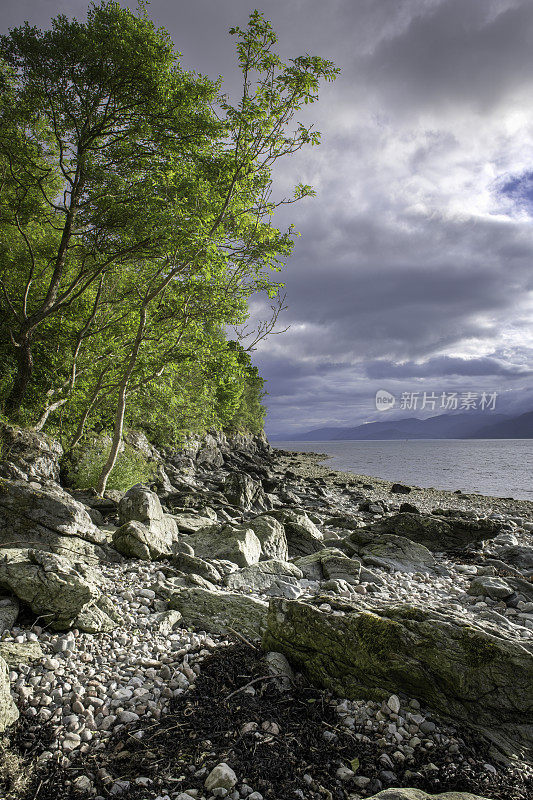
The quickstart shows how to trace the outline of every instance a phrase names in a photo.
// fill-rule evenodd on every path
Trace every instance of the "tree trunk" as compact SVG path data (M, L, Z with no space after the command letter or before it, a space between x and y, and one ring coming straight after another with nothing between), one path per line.
M16 349L17 361L17 374L10 392L5 403L5 410L8 416L15 417L19 412L28 386L31 380L33 372L33 359L31 345L31 335L28 333L24 333L20 340Z

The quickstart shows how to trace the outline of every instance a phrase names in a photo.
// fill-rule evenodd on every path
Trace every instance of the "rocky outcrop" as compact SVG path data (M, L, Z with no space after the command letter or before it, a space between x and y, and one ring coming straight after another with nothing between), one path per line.
M18 710L11 696L8 667L5 661L0 656L0 733L2 733L7 727L15 722L19 716Z
M113 610L106 605L99 586L103 582L99 573L79 561L74 563L67 559L44 551L29 549L6 550L0 561L0 587L8 590L25 603L54 630L64 630L74 626L89 632L110 630L116 625L111 615Z
M258 562L261 555L261 543L251 527L245 524L239 525L212 526L188 537L187 542L193 547L195 555L205 559L227 560L242 568Z
M59 464L63 451L59 442L43 434L27 429L23 429L0 422L0 477L16 480L31 481L59 481L60 469Z
M58 486L53 484L43 488L38 488L26 482L0 479L0 544L1 548L12 547L20 547L46 550L74 558L85 557L96 561L109 557L108 536L94 525L86 507L72 498L69 494Z
M501 526L498 522L487 519L478 519L456 513L448 514L428 514L400 513L385 518L370 526L368 530L376 534L397 534L420 544L435 552L443 552L461 549L470 544L493 538L500 532Z
M344 616L327 613L308 603L272 599L263 644L265 649L279 651L317 683L343 696L383 698L387 693L401 691L418 698L435 711L476 728L506 753L531 757L533 745L533 647L518 640L505 639L479 626L468 625L451 612L444 614L431 609L425 610L404 605L359 609L353 604L347 604Z
M303 510L297 509L284 508L272 511L268 514L273 517L283 525L287 542L289 556L292 558L308 555L324 548L323 540L324 536Z
M268 606L265 601L226 591L213 592L202 588L191 588L178 591L169 597L169 606L173 609L177 610L181 613L184 625L192 625L209 632L228 635L235 630L252 638L256 638L261 636L265 626Z
M245 472L232 472L227 477L223 485L223 492L229 503L234 506L243 510L248 510L253 509L257 511L264 511L268 506L264 492L261 483L253 478Z

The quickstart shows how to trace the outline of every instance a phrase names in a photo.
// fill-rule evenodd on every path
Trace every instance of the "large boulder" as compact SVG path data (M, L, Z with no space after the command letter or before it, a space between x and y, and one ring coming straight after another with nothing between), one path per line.
M245 567L258 562L261 555L261 543L251 527L246 523L241 525L228 524L221 527L215 526L198 532L187 537L187 542L193 547L195 555L203 559L211 560L216 559L229 561L240 567Z
M225 578L225 582L228 588L234 589L260 592L264 592L271 588L273 584L277 583L279 578L288 578L295 583L303 577L303 573L296 565L274 559L269 559L244 568L230 574Z
M446 516L442 514L436 515L403 512L381 519L366 529L376 534L395 534L406 538L423 545L434 552L443 552L461 549L470 544L478 543L484 540L493 538L501 531L501 525L493 520L485 519L476 519L467 515L462 516L458 513Z
M353 544L356 552L366 565L407 573L422 572L430 572L435 565L435 558L427 547L402 536L391 534L376 535L369 541L364 543L360 542L361 537L356 531L348 538Z
M59 442L45 435L29 429L23 429L0 422L0 477L16 480L31 481L59 481L60 468L59 464L63 451Z
M323 540L324 536L303 510L284 509L275 510L270 512L269 516L273 517L283 525L287 541L289 557L294 558L312 554L324 548Z
M227 591L210 591L200 587L186 589L176 592L169 597L169 607L181 612L183 625L191 625L209 632L225 635L230 634L235 631L255 639L261 636L265 626L268 606L264 601L241 594Z
M64 630L74 626L93 633L94 625L87 626L84 622L84 618L93 608L99 619L98 631L111 630L116 623L111 616L112 611L105 602L99 587L103 580L100 574L80 561L73 563L67 559L41 550L14 549L3 552L0 562L0 588L7 589L25 603L54 630Z
M351 603L344 606L346 613L341 615L327 613L308 603L272 599L263 642L264 649L279 651L317 683L344 697L383 699L392 693L403 692L420 700L435 711L478 729L505 753L531 757L533 742L533 646L520 640L506 639L485 627L470 625L451 611L445 613L402 605L377 606L373 610Z
M196 574L215 584L222 580L222 576L219 570L213 565L207 561L196 556L188 555L190 554L180 552L172 557L171 562L177 569L186 574Z
M524 571L533 571L533 547L513 545L503 549L499 549L498 554L499 559L512 566Z
M326 548L313 554L296 559L294 563L301 569L305 577L310 580L324 581L331 580L343 580L351 584L358 584L360 579L361 563L358 561L350 558L337 548Z
M19 718L19 713L17 708L13 701L10 690L9 672L6 662L0 656L0 733L4 732L7 727L15 722Z
M223 492L230 504L240 509L247 510L254 508L258 510L264 510L267 508L265 495L261 483L255 480L245 472L231 472L227 477L224 483Z
M118 507L120 527L113 533L113 545L120 552L125 555L146 560L153 560L172 555L176 551L178 540L178 527L175 520L171 516L164 513L158 495L143 486L134 486L121 499Z
M257 516L246 523L254 532L260 541L262 550L262 558L267 559L277 559L283 561L288 560L288 546L284 528L280 521L279 521L270 514Z
M173 514L171 515L178 527L179 531L187 534L194 533L205 528L213 525L213 522L216 522L216 514L214 519L200 514L190 513L185 512L183 513Z
M0 546L5 547L41 549L54 552L67 557L86 557L92 560L102 560L107 557L109 549L107 535L93 524L87 508L58 486L50 485L45 488L36 488L26 482L0 479Z

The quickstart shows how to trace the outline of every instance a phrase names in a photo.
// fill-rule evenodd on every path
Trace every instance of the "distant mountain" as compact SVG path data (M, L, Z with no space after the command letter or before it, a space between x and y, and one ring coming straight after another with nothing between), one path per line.
M369 423L350 428L332 427L325 427L287 435L270 437L272 441L330 441L353 440L420 439L510 438L533 438L533 411L514 417L508 415L483 412L469 412L460 414L445 414L425 419L410 418Z

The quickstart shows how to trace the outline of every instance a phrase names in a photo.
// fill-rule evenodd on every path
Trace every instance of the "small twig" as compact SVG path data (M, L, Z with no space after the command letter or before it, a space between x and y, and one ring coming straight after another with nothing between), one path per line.
M246 644L254 650L258 652L258 648L254 645L245 637L237 631L230 627L231 626L226 625L226 628L244 643Z
M34 796L33 800L36 800L37 796L38 797L41 787L43 783L43 780L41 780L34 795Z
M277 678L279 676L270 675L265 676L261 676L254 679L249 682L243 686L237 689L228 695L225 699L226 701L238 693L259 682L267 680L272 680Z

